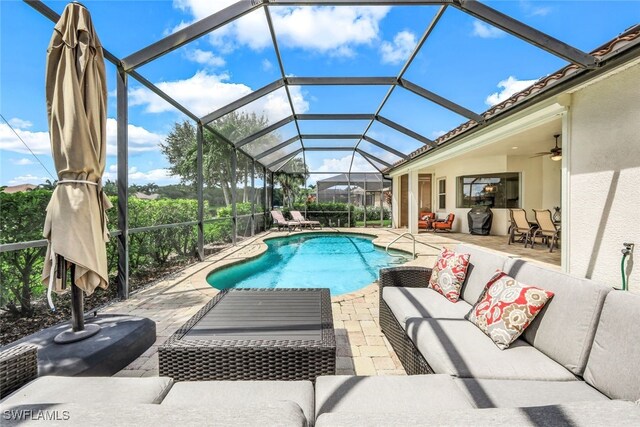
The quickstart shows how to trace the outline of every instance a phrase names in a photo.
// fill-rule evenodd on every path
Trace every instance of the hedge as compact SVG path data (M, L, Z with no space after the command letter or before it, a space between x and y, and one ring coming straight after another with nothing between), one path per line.
M197 249L197 226L183 226L129 234L129 267L132 286L140 279L144 280L156 269L194 257ZM2 284L0 295L0 305L18 315L27 316L32 313L32 300L41 296L46 291L41 279L45 248L31 248L0 253L0 269ZM35 190L9 194L0 191L0 243L15 243L42 239L42 229L46 214L45 210L52 194L51 190ZM195 221L198 210L197 201L192 199L171 199L143 200L131 197L128 201L129 229L150 226ZM351 226L355 226L356 220L353 207L343 203L314 203L307 205L308 218L319 221L325 226L346 226L348 221L347 210L351 210ZM230 206L217 209L217 218L204 224L205 244L231 242L233 225ZM113 237L107 245L108 268L113 282L117 272L117 239ZM117 197L111 195L110 199L114 207L107 212L110 229L117 229ZM248 218L238 218L238 235L250 234ZM237 203L237 215L248 215L251 211L251 203ZM305 212L305 204L296 204L295 209ZM205 202L205 212L212 212L207 202ZM285 215L289 214L288 209L284 209ZM256 206L259 215L261 207Z

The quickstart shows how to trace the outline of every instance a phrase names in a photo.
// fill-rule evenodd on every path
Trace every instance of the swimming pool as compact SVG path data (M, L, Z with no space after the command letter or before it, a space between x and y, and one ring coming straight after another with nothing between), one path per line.
M269 250L257 258L212 272L207 278L209 284L218 289L241 287L256 288L271 288L330 287L332 296L351 292L370 284L378 279L379 268L405 263L411 256L403 252L393 251L394 257L387 254L384 250L373 245L372 237L360 235L327 233L307 233L265 240Z

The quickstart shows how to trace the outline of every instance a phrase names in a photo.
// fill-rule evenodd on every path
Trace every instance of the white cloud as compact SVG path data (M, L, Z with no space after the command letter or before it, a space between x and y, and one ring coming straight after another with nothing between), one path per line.
M51 152L49 136L48 132L36 132L23 129L16 125L12 125L17 133L14 133L8 125L4 123L0 123L0 149L19 153L30 154L29 149L24 145L26 144L34 154L50 154ZM11 119L15 123L20 119ZM31 124L29 122L23 121L23 123ZM20 139L26 143L23 144ZM19 138L15 135L19 134Z
M158 145L165 140L165 136L147 130L147 129L129 123L128 128L128 147L129 153L136 153L154 151L158 151ZM108 117L106 125L107 147L107 155L117 155L117 120Z
M261 63L262 69L264 71L269 71L273 69L273 65L272 62L265 58Z
M151 132L142 127L131 124L128 125L129 148L129 152L133 153L157 150L159 143L164 141L166 136ZM30 149L33 153L43 155L50 155L51 153L49 136L48 132L35 132L14 127L17 133ZM19 153L30 154L30 152L10 128L5 124L0 124L0 149ZM117 155L117 121L112 118L108 118L106 123L107 145L107 155ZM24 158L13 163L19 165L28 165L31 159Z
M205 71L198 71L193 77L182 80L155 83L158 87L199 116L203 116L224 106L254 91L247 85L227 82L229 76L225 74L210 74ZM258 115L264 114L273 122L288 116L291 112L285 91L281 89L269 94L243 107L243 111L254 112ZM130 91L130 105L145 105L148 113L157 113L175 111L173 107L147 89L140 87ZM307 111L309 106L303 95L299 86L291 86L290 91L297 113L303 113Z
M359 45L369 45L378 38L379 24L389 11L390 7L336 7L332 6L318 7L278 7L270 10L278 41L282 46L316 51L336 56L354 56L353 48ZM271 39L264 13L261 9L242 17L213 32L210 36L211 43L225 51L230 51L239 46L247 46L257 51L271 46ZM230 0L217 1L197 0L174 0L174 7L192 15L195 20L200 20L234 3ZM185 23L181 23L179 27L183 27Z
M380 50L382 55L382 62L389 64L398 64L406 60L412 52L417 43L415 34L405 30L398 33L394 36L393 42L385 41L381 44Z
M435 130L437 131L433 131L430 135L430 137L433 141L434 140L443 135L446 134L446 131L442 130Z
M35 185L40 184L45 182L49 178L45 177L36 176L29 174L24 175L15 177L8 181L8 185L30 184L34 184Z
M351 153L341 158L335 158L323 159L322 165L316 170L313 172L349 172L350 165L351 167L351 172L367 172L376 171L371 164L360 155L356 155L351 166L352 157Z
M194 50L190 50L186 52L186 56L188 60L204 65L215 68L225 66L226 62L222 57L216 56L213 52L209 51L204 51L200 49L196 49Z
M502 37L506 34L500 29L484 23L477 20L473 22L473 30L472 35L482 38L498 38Z
M146 171L141 171L136 167L134 166L129 168L128 176L130 184L139 184L154 183L160 185L176 184L180 182L180 177L172 175L168 169L163 168L153 169ZM113 164L108 166L103 176L104 181L108 180L115 181L117 178L117 165Z
M521 9L529 16L539 16L543 17L548 15L552 10L552 8L547 6L546 7L540 6L534 6L532 2L527 0L521 0L520 5Z
M35 163L31 159L27 158L22 158L18 159L12 159L10 160L12 164L16 165L21 166L31 165Z
M32 127L33 123L27 120L23 120L19 118L13 118L9 120L9 124L14 127L24 129Z
M506 80L500 81L497 86L502 89L501 90L490 95L486 98L485 103L490 106L495 105L507 99L516 93L521 91L530 86L536 82L536 80L519 80L513 76L509 76Z

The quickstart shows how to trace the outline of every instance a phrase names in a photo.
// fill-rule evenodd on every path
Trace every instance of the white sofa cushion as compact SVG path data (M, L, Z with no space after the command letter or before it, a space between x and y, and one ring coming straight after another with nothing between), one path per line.
M510 380L458 378L454 380L461 391L465 393L474 406L479 408L526 407L550 405L586 401L609 401L607 397L583 381L546 381L524 380Z
M471 305L461 299L455 303L451 302L439 293L429 288L384 287L383 290L383 299L390 309L402 327L404 328L406 320L413 317L462 319L471 310Z
M488 282L498 269L502 270L509 257L472 245L460 244L454 249L458 253L465 253L470 254L466 278L461 290L461 298L471 305L475 304L484 290Z
M162 402L161 406L172 406L180 408L192 406L204 408L231 407L239 408L239 410L256 405L266 405L282 401L290 401L296 403L303 411L310 425L312 425L315 418L314 411L314 391L313 384L309 381L198 381L196 382L177 382L170 391Z
M352 411L366 413L387 409L391 411L400 413L418 408L425 410L445 408L455 410L473 407L449 375L414 375L412 376L321 376L316 379L316 411L317 417L323 413ZM362 419L362 425L367 425L366 417Z
M418 407L412 411L401 412L383 408L375 412L366 413L356 412L323 413L317 420L316 427L357 427L361 426L374 427L437 426L549 426L634 426L640 425L640 408L632 403L620 401L606 401L604 402L582 402L526 408L468 409L455 410L435 410L421 411Z
M4 405L13 405L27 403L31 404L64 403L88 403L105 399L111 403L129 404L142 403L160 403L174 384L173 379L166 377L133 378L115 377L78 377L44 376L34 380L8 396L0 402Z
M607 295L602 312L584 375L586 381L611 398L638 401L640 397L640 329L637 324L640 317L640 295L622 291L612 291Z
M406 321L406 332L435 373L446 374L463 378L512 379L569 381L577 379L570 371L519 338L507 350L500 350L491 339L468 320L411 318Z
M604 301L611 288L588 279L571 276L533 263L511 258L505 265L505 272L519 281L551 291L555 294L520 337L577 375L583 375Z
M92 427L96 426L115 427L149 426L156 427L192 427L213 426L236 427L254 426L307 427L307 421L300 407L292 401L277 402L270 404L259 404L249 405L241 411L234 407L203 407L195 405L181 407L147 404L101 403L94 393L94 403L75 403L43 404L0 406L2 411L9 411L7 417L2 419L2 427L27 426ZM56 417L56 420L48 420L42 417Z

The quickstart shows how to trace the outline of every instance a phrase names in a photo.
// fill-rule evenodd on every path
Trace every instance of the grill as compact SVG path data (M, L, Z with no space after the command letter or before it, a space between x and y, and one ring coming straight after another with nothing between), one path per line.
M469 211L468 216L469 232L473 235L489 235L491 230L493 214L489 206L475 206Z

